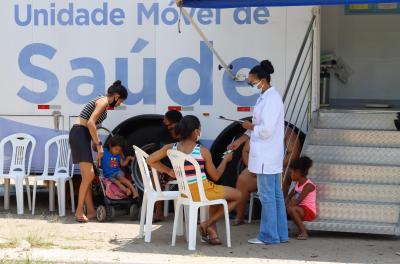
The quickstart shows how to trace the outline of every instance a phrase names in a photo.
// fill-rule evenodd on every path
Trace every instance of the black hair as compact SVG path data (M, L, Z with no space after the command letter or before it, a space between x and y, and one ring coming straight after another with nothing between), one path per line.
M169 121L173 123L178 123L182 120L183 116L181 112L176 110L171 110L165 113L165 118Z
M300 170L303 176L306 177L310 168L312 167L313 163L313 162L310 158L306 156L303 156L298 159L291 162L289 168L293 170Z
M250 70L249 74L253 74L257 76L258 79L263 80L261 79L266 79L269 84L271 80L271 74L275 73L274 72L274 68L272 64L269 60L264 60L258 65L257 65Z
M121 97L119 98L125 100L128 96L127 90L125 86L123 86L121 81L119 80L117 80L108 88L107 93L108 96L112 96L112 95L117 94Z
M177 134L181 136L179 137L182 139L186 139L190 137L195 129L200 129L200 123L199 119L195 116L191 115L186 115L188 116L183 117L181 121L177 124L175 129Z
M108 146L110 150L112 147L119 146L123 149L125 148L125 143L126 145L125 139L121 136L116 135L116 136L111 137L108 141Z

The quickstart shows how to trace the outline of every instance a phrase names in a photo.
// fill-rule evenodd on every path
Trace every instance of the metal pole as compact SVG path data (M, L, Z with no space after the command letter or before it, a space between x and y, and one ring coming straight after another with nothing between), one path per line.
M317 16L313 15L307 30L307 32L304 39L303 40L301 47L298 54L293 68L291 73L289 81L287 87L283 96L283 101L285 101L287 94L289 90L294 77L296 71L302 55L303 53L304 48L306 44L310 33L313 27L314 22Z
M49 211L55 211L55 195L54 188L55 190L55 185L54 181L49 181Z
M181 11L184 16L190 21L190 23L194 28L206 44L207 46L212 52L214 54L221 65L227 72L228 74L232 79L233 80L237 80L236 76L234 75L232 71L225 62L219 54L214 48L212 44L207 38L204 33L197 24L192 18L185 8L181 7Z
M4 180L4 208L5 210L9 210L10 206L10 179L6 178Z

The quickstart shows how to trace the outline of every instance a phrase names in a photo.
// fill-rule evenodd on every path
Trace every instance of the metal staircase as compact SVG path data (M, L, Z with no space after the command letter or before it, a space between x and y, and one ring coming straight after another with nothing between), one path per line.
M379 112L375 111L321 110L315 115L303 149L303 155L307 155L314 160L314 165L310 171L309 176L316 184L318 188L318 219L307 223L307 228L311 230L367 233L393 235L400 235L400 142L400 132L396 131L393 121L396 117L396 113L388 111Z

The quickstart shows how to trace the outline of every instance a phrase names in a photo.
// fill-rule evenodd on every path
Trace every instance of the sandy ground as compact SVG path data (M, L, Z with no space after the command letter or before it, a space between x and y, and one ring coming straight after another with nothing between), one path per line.
M232 249L225 246L210 246L202 244L198 239L197 251L188 251L186 241L180 236L175 247L171 247L172 218L153 226L152 243L146 243L137 237L139 228L138 222L131 221L124 215L117 216L112 223L103 223L91 222L87 224L81 224L74 222L73 214L63 218L48 212L44 204L37 211L39 215L33 217L27 213L21 217L15 216L15 210L0 213L0 263L172 263L291 263L400 263L400 240L392 237L351 234L323 233L313 233L311 238L307 241L298 241L292 238L288 244L273 246L257 246L248 244L247 240L256 235L259 223L248 224L238 227L232 227ZM224 227L221 223L219 227L222 238L226 238L223 231ZM23 239L31 244L31 248L24 248ZM0 198L0 205L4 202Z

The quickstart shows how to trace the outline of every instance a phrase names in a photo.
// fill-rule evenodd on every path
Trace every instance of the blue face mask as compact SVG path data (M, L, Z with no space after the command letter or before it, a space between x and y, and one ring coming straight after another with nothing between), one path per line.
M257 94L257 93L261 93L261 89L258 87L261 83L261 82L260 80L257 84L253 85L251 85L251 88L253 92Z

